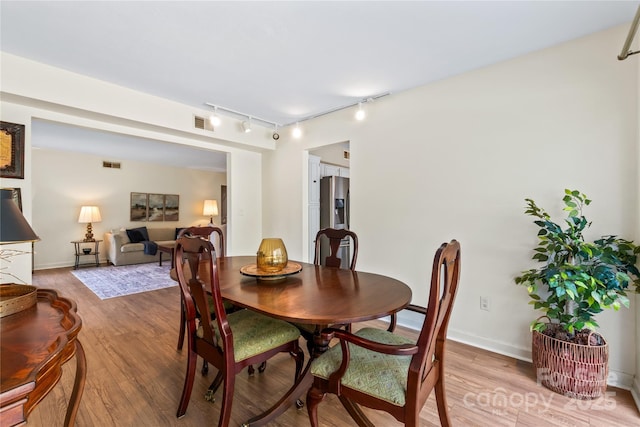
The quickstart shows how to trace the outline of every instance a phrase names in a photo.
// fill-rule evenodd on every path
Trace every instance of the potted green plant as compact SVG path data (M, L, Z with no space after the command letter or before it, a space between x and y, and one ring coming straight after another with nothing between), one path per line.
M599 397L605 392L608 373L608 347L603 337L594 333L598 325L594 317L608 307L618 311L622 306L629 308L628 292L640 289L640 273L636 264L640 248L631 241L610 235L591 242L585 241L583 234L592 224L583 216L583 208L591 203L585 194L575 190L566 190L563 200L567 214L564 228L552 221L548 213L531 199L524 199L527 203L525 213L536 218L534 222L539 228L538 241L533 258L543 265L538 268L526 270L514 279L516 284L526 286L534 309L542 311L543 315L532 322L532 357L538 380L547 387L566 396L586 399Z

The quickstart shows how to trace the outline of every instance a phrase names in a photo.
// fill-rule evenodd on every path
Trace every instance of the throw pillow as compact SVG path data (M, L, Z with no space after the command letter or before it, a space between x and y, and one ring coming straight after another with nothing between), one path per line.
M115 228L110 230L114 237L116 236L120 236L121 242L121 244L125 244L130 243L130 240L128 236L124 227L120 227L122 228Z
M126 231L127 235L132 243L138 243L144 241L149 241L149 239L148 232L146 227L138 227L140 228L131 229L127 229Z
M129 238L124 227L121 227L119 230L119 234L121 237L122 244L126 244L131 243Z

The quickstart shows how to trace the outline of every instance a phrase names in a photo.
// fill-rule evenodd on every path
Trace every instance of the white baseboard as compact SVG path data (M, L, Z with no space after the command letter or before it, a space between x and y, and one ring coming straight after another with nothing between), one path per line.
M59 268L73 267L74 265L73 259L72 261L68 262L60 262L44 264L39 264L34 266L34 270L38 271L39 270L45 270ZM105 259L99 258L99 263L102 265L107 263L107 258L103 258ZM86 263L86 259L84 262Z
M631 389L631 393L637 407L640 412L640 374L637 374L633 383L633 385Z
M35 271L52 269L59 268L71 267L75 266L73 262L69 263L58 263L40 264L36 266L33 267Z
M516 346L510 344L471 334L458 330L450 328L447 335L448 339L492 352L528 362L532 362L531 352L531 348L524 348ZM637 405L640 399L640 380L636 378L635 383L633 375L614 370L610 370L607 383L612 386L627 390L631 390L635 394L634 398ZM413 319L399 316L398 321L399 325L415 330L419 330L422 324L417 322Z

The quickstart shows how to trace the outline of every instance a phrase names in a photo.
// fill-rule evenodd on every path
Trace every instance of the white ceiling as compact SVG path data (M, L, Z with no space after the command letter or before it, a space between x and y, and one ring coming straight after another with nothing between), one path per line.
M2 0L0 4L0 47L3 51L200 108L208 102L281 124L287 124L385 92L396 93L505 60L631 21L640 1L410 1L291 2L153 1L129 2L35 2ZM612 60L620 52L611 51Z

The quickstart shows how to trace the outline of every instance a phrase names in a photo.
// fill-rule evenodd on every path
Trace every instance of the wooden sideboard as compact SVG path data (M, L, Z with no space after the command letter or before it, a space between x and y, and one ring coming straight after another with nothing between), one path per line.
M62 373L62 365L75 355L76 359L76 374L73 388L65 419L65 426L73 426L84 387L86 376L86 360L82 346L77 337L82 325L75 302L69 299L59 296L55 290L45 289L37 289L37 304L27 309L0 319L0 426L5 427L25 424L29 414L34 408L58 382Z

